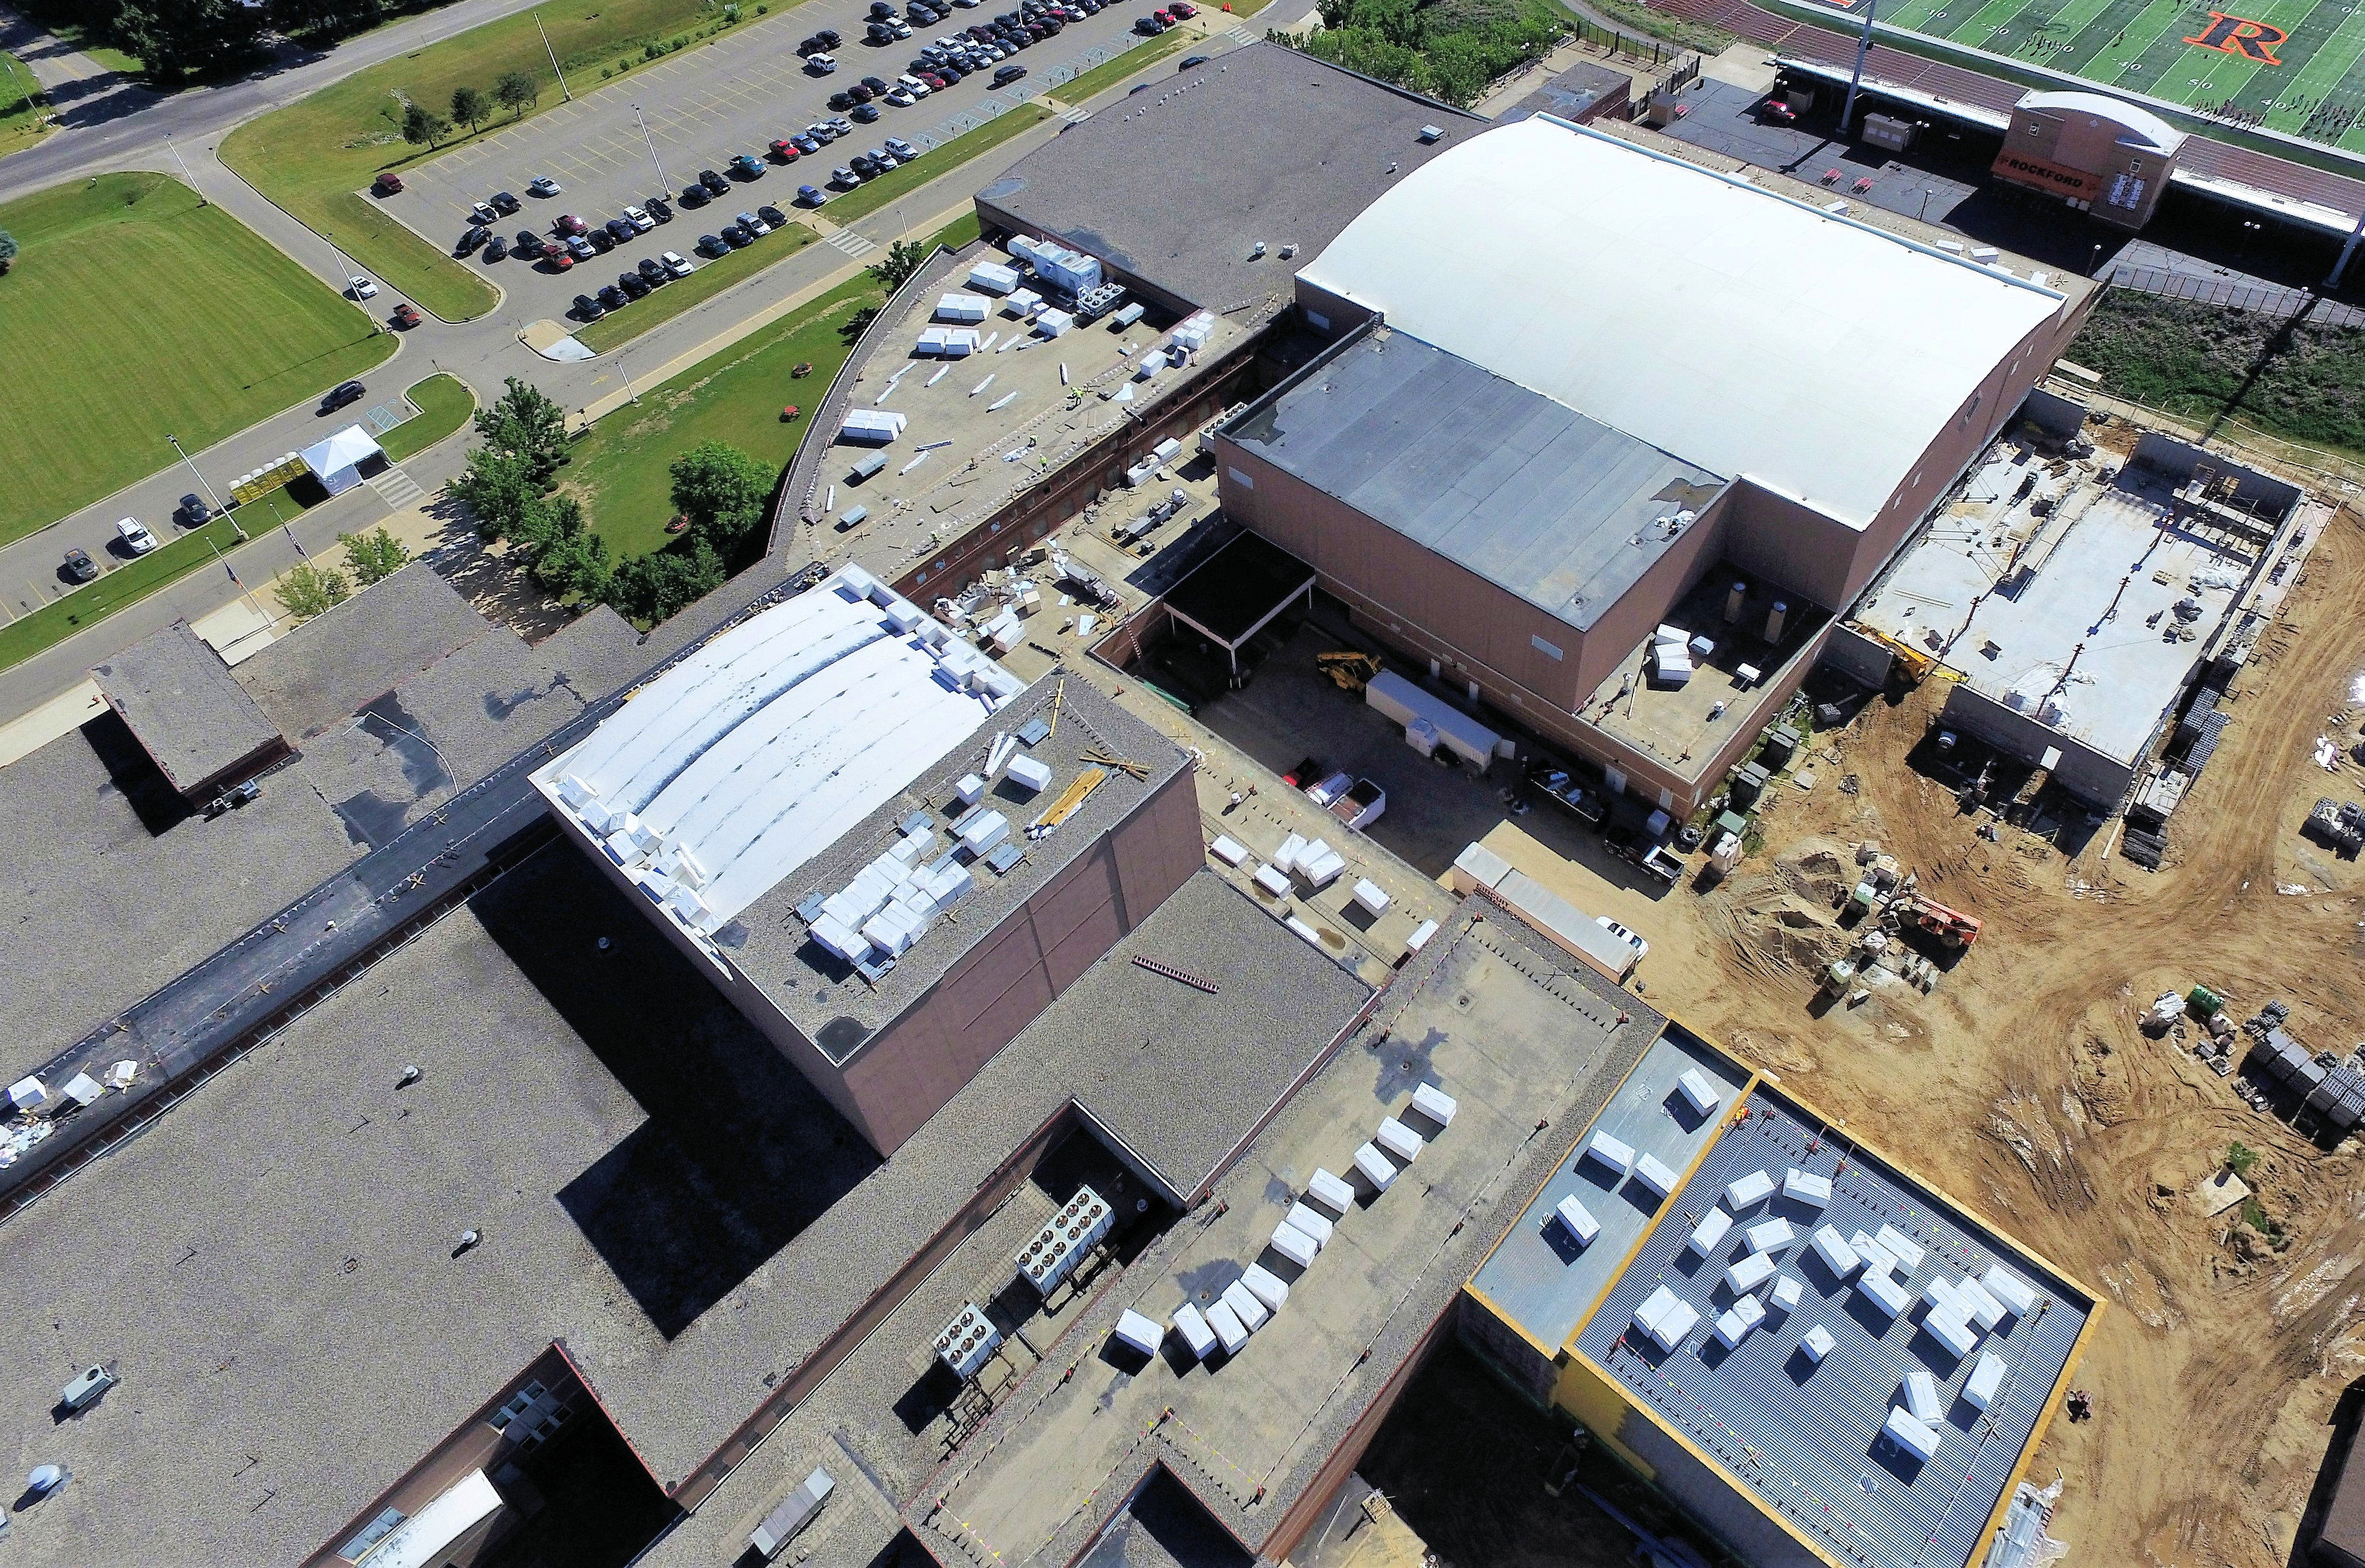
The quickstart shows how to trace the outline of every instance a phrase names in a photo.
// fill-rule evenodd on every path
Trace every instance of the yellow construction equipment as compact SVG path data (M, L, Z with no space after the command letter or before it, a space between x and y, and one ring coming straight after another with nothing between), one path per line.
M1939 666L1935 655L1914 648L1902 641L1872 628L1852 623L1853 628L1870 640L1890 651L1907 685L1917 685Z
M1371 679L1382 670L1381 661L1373 655L1358 651L1332 651L1317 655L1316 663L1341 690L1358 694L1363 691Z

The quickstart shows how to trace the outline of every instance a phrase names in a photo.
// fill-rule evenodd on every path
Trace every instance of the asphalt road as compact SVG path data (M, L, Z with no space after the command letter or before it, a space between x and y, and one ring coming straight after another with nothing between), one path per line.
M828 192L830 172L893 135L926 151L1141 40L1130 31L1140 6L1111 6L1010 58L1029 75L997 92L988 72L977 73L909 106L881 108L880 117L814 155L784 165L769 158L768 144L839 114L826 100L868 74L890 81L909 69L921 46L991 17L990 6L953 11L952 17L891 46L871 47L860 41L867 0L809 0L783 13L757 21L442 156L405 174L406 190L380 201L384 208L439 248L450 251L471 223L470 207L501 190L518 196L525 209L495 226L507 238L524 229L547 236L562 213L599 225L656 192L676 195L703 170L724 172L732 156L746 152L765 161L766 174L733 180L731 194L696 210L678 203L674 220L564 273L516 258L488 263L480 252L467 263L505 290L504 312L555 319L566 316L577 293L593 293L640 260L671 249L700 263L697 241L726 225L737 212L769 204L798 218L797 187L809 184ZM824 27L844 34L835 74L814 75L794 51L798 40ZM564 186L555 198L532 197L528 185L546 174Z

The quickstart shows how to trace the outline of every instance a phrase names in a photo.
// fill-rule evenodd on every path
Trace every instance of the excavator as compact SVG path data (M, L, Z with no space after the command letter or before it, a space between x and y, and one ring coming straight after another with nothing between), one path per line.
M1377 656L1367 653L1343 650L1317 654L1316 663L1341 690L1352 694L1362 694L1372 678L1381 671L1382 664Z

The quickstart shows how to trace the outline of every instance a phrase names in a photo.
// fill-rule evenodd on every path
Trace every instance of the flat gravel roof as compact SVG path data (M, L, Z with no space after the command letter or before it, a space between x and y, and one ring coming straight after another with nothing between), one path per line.
M185 621L179 621L139 641L94 667L91 673L103 693L176 790L191 791L261 750L285 741L281 731L245 692L218 653L195 634Z

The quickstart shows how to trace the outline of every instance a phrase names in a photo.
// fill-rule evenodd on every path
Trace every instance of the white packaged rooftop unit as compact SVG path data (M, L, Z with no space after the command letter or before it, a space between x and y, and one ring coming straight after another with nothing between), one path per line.
M1754 1253L1744 1257L1732 1265L1725 1272L1731 1289L1738 1295L1753 1292L1774 1275L1779 1265L1773 1257L1763 1253Z
M1227 1355L1236 1354L1247 1342L1249 1336L1248 1330L1229 1306L1219 1299L1205 1313L1205 1320Z
M1722 1096L1711 1081L1697 1067L1687 1070L1677 1080L1677 1087L1697 1114L1703 1116L1712 1114L1721 1107Z
M1557 1221L1580 1247L1588 1246L1598 1237L1600 1226L1575 1194L1562 1198L1549 1218Z
M1967 1279L1957 1288L1957 1303L1962 1305L1970 1323L1983 1332L1992 1332L2008 1314L2006 1307L1978 1281Z
M28 1113L38 1111L47 1105L51 1097L50 1092L38 1076L28 1076L13 1083L8 1090L9 1101L18 1113Z
M953 291L941 296L935 311L936 320L962 324L983 322L992 310L991 301L983 297Z
M1809 1329L1800 1341L1800 1350L1813 1361L1819 1364L1835 1349L1835 1339L1824 1327L1817 1325Z
M1205 1317L1194 1305L1186 1303L1176 1310L1171 1320L1175 1331L1181 1334L1194 1357L1203 1359L1216 1348L1218 1341Z
M1700 1319L1698 1311L1664 1286L1660 1286L1636 1313L1634 1320L1664 1351L1673 1351Z
M1299 855L1307 847L1306 841L1302 834L1292 833L1283 841L1272 857L1272 865L1285 874L1295 873Z
M1743 1176L1729 1183L1726 1190L1727 1200L1736 1214L1772 1196L1776 1185L1768 1173L1761 1170Z
M1911 1370L1903 1380L1901 1387L1907 1407L1917 1419L1926 1423L1937 1421L1943 1413L1943 1406L1933 1381L1925 1370L1917 1367Z
M1958 1360L1967 1356L1978 1344L1979 1336L1961 1316L1957 1308L1950 1307L1925 1315L1922 1327Z
M1397 1169L1373 1144L1367 1142L1359 1147L1353 1158L1356 1168L1383 1193L1396 1179Z
M1021 756L1013 758L1006 770L1007 777L1029 791L1039 792L1052 781L1053 772L1049 765L1032 756Z
M1992 1266L1981 1277L1981 1286L1990 1295L2002 1305L2010 1316L2025 1316L2036 1304L2036 1292L2005 1270L2000 1263Z
M1795 1310L1802 1301L1802 1284L1796 1277L1783 1274L1775 1281L1770 1295L1770 1310L1786 1314Z
M1343 857L1325 841L1317 838L1308 843L1296 857L1295 873L1306 879L1315 890L1319 890L1342 875L1346 866Z
M1631 1146L1604 1131L1596 1131L1580 1158L1595 1159L1616 1170L1621 1178L1631 1172L1636 1153Z
M1319 1249L1328 1245L1335 1233L1335 1223L1305 1202L1294 1202L1284 1220L1287 1224L1309 1238Z
M1680 648L1687 643L1689 634L1685 629L1667 623L1660 623L1654 630L1653 638L1653 647L1673 646Z
M1920 1268L1925 1255L1925 1249L1892 1225L1884 1223L1874 1237L1880 1248L1907 1271Z
M1770 1256L1781 1252L1795 1239L1796 1232L1788 1221L1777 1217L1768 1219L1747 1228L1744 1234L1753 1251Z
M1252 879L1256 885L1270 896L1277 899L1286 897L1292 890L1291 879L1276 866L1267 865L1261 868Z
M1047 339L1060 337L1075 325L1075 318L1071 313L1056 308L1047 308L1037 316L1033 324L1035 331Z
M875 409L854 409L846 415L841 430L841 439L850 442L877 445L890 444L900 436L908 421L902 413Z
M1830 1177L1804 1171L1795 1167L1787 1169L1782 1189L1787 1199L1818 1208L1828 1206L1833 1195L1833 1184Z
M1718 1319L1715 1329L1717 1338L1729 1349L1736 1348L1750 1330L1762 1323L1765 1316L1764 1305L1754 1296L1743 1296Z
M1897 1259L1874 1238L1859 1229L1852 1234L1848 1244L1864 1260L1867 1272L1887 1274L1894 1271L1897 1266Z
M1973 1372L1963 1388L1961 1397L1983 1412L1988 1410L2001 1389L2009 1366L2001 1357L1991 1351L1982 1353Z
M1227 835L1219 834L1209 846L1211 854L1227 866L1239 867L1247 857L1247 848Z
M1867 1270L1858 1282L1859 1293L1872 1301L1892 1318L1902 1313L1911 1303L1911 1297L1907 1288L1889 1274Z
M958 832L959 846L974 857L981 857L990 853L1009 837L1010 830L1008 820L1000 812L989 811L969 821Z
M1162 1343L1165 1332L1164 1327L1134 1310L1126 1309L1122 1315L1114 1330L1115 1338L1146 1356L1154 1356Z
M943 353L947 330L941 327L931 326L923 330L916 338L913 351L914 354L922 356L935 356Z
M1284 1282L1260 1264L1251 1263L1245 1271L1239 1283L1264 1306L1271 1312L1278 1312L1286 1302L1289 1287Z
M1343 1180L1324 1169L1317 1168L1308 1183L1307 1196L1343 1217L1354 1205L1354 1193L1352 1187Z
M1019 274L1014 268L997 263L979 263L971 268L967 277L970 286L994 295L1007 295L1019 286Z
M1257 1331L1272 1317L1272 1312L1236 1279L1225 1288L1219 1298L1222 1304L1229 1308L1250 1333Z
M1320 1249L1313 1239L1284 1220L1276 1226L1270 1238L1270 1246L1301 1268L1309 1268Z
M1925 1462L1934 1456L1940 1440L1937 1432L1902 1406L1891 1407L1883 1428L1883 1437Z
M1440 1127L1449 1126L1458 1108L1458 1102L1434 1086L1425 1084L1416 1087L1412 1101L1413 1108L1438 1123Z
M1373 1140L1400 1164L1407 1165L1413 1162L1425 1146L1425 1140L1403 1123L1392 1116L1384 1118Z
M1043 306L1043 297L1032 289L1017 288L1004 299L1003 307L1005 311L1023 319Z
M1811 1246L1836 1277L1844 1282L1864 1266L1864 1260L1833 1226L1827 1225L1816 1228L1811 1238Z
M1062 1208L1014 1258L1017 1275L1034 1284L1039 1293L1048 1294L1111 1229L1114 1215L1105 1202L1088 1186L1082 1186Z
M1711 1209L1687 1238L1686 1248L1707 1259L1730 1232L1733 1219L1721 1209Z
M834 1491L834 1482L824 1468L815 1468L794 1493L769 1512L750 1535L749 1545L766 1562L778 1557L790 1540L810 1523Z
M1638 1156L1633 1175L1662 1198L1670 1195L1679 1182L1678 1174L1653 1155L1646 1153Z
M965 1382L975 1375L1003 1341L1003 1336L976 1304L969 1303L936 1338L935 1348L936 1359Z

